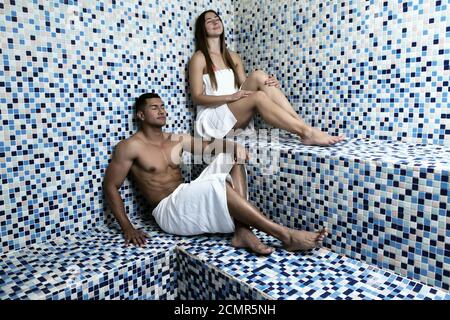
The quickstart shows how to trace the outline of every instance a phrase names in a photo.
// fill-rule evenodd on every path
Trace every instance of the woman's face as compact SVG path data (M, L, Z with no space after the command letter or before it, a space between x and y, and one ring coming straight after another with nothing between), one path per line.
M216 37L220 36L223 32L223 27L222 23L219 18L216 14L212 12L208 12L205 16L205 27L206 33L208 37Z

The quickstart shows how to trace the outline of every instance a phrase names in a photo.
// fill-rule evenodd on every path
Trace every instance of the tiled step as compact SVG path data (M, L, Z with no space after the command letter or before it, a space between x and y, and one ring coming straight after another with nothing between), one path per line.
M230 246L229 238L200 238L178 246L179 256L178 294L181 299L218 299L232 297L236 299L280 299L284 300L305 299L330 299L334 300L349 299L381 299L385 300L400 299L412 300L417 299L450 299L450 294L443 291L396 274L332 252L323 247L302 253L293 253L283 250L279 241L261 232L255 232L266 243L278 249L268 257L254 255L243 249L236 249Z
M250 140L246 142L252 155L248 168L250 200L272 219L287 226L310 230L326 225L331 231L331 240L326 246L333 251L378 266L446 290L450 290L450 195L449 190L450 148L436 145L420 145L398 142L351 139L331 147L303 146L291 135L285 135L272 142ZM267 158L275 153L279 155L278 163L270 163Z
M163 233L151 222L137 220L135 223L149 233L150 237L147 248L138 248L133 246L125 247L122 235L113 229L97 228L42 244L36 245L17 251L11 251L1 256L0 269L1 274L0 283L0 299L145 299L172 299L176 297L176 283L175 272L176 258L174 249L178 238Z
M166 234L157 227L152 219L136 219L134 225L151 235L145 248L125 247L119 230L109 227L100 227L67 237L17 251L11 251L1 257L0 299L254 299L258 300L271 299L450 299L450 295L445 292L378 268L332 252L324 248L302 253L289 253L281 248L279 241L261 232L255 232L264 242L278 249L268 257L257 256L243 249L236 249L230 246L231 235L207 235L191 237L177 237Z

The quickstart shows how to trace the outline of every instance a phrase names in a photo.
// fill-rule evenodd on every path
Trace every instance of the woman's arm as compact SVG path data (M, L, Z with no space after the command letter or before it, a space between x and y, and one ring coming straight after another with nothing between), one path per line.
M249 95L245 92L238 92L234 94L230 95L223 95L219 96L205 95L203 85L203 71L206 67L206 62L204 57L202 53L198 51L193 56L189 64L189 79L191 94L194 103L200 105L207 107L216 107L221 105L227 103L233 102L240 99L240 98Z

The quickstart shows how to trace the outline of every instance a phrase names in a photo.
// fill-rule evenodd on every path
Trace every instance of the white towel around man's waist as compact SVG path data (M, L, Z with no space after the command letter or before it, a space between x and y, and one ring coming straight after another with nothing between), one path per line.
M229 181L233 186L233 182L229 173L234 165L233 159L231 155L226 153L220 153L203 171L198 178L191 182L180 184L171 195L163 199L153 211L152 213L159 226L166 232L178 235L196 235L206 233L234 233L235 227L233 219L230 215L227 204L226 187L226 181Z

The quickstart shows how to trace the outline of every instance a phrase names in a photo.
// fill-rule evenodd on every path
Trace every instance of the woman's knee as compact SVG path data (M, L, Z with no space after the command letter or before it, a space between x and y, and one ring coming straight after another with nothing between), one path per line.
M255 70L248 76L259 84L264 84L265 82L268 78L268 74L261 70Z

